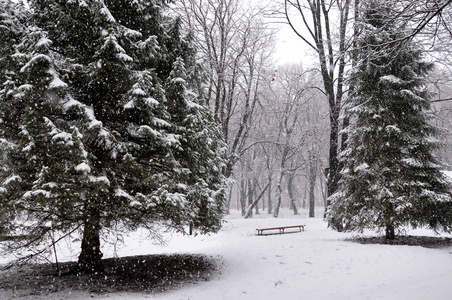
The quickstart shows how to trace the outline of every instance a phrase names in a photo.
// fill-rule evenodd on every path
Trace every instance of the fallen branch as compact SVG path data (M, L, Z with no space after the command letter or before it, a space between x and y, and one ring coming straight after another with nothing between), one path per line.
M250 204L246 211L245 216L244 218L246 219L251 217L252 213L252 211L257 204L260 200L264 194L266 190L269 186L270 184L270 180L267 184L256 199L257 200L254 200L252 204Z

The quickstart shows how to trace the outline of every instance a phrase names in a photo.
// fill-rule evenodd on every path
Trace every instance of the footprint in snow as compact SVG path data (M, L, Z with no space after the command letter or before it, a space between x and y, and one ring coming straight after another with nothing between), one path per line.
M274 283L275 287L279 285L282 285L284 283L281 281L277 281Z

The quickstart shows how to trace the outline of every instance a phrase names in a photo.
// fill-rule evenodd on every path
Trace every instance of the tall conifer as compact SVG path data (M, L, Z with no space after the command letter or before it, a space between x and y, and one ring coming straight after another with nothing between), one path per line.
M384 231L387 239L394 239L397 230L405 226L424 227L449 232L452 228L452 203L450 182L440 170L441 166L433 154L439 143L433 138L437 131L429 122L430 94L426 88L425 79L428 72L433 68L432 64L423 60L422 51L413 41L405 40L404 32L395 32L394 27L388 20L397 20L391 16L391 3L387 2L383 5L378 1L370 1L364 11L362 30L358 44L359 54L359 62L352 75L356 91L348 101L347 112L352 124L345 130L349 137L348 146L341 155L343 166L339 191L333 195L329 218L343 224L345 230L354 230L375 229Z
M5 171L0 184L1 202L33 221L26 224L15 223L23 234L32 237L34 245L47 245L50 231L62 236L78 231L81 235L80 271L95 271L102 268L101 235L117 228L134 229L141 225L156 234L155 225L163 225L181 231L196 229L203 233L216 231L220 229L221 207L224 197L224 178L220 175L223 164L223 144L216 125L207 110L198 104L203 102L190 89L193 80L185 72L185 67L194 68L194 51L189 38L182 35L179 22L164 12L166 1L158 0L118 1L86 0L61 1L47 0L29 1L31 9L30 27L24 30L23 37L17 41L14 53L4 53L5 57L16 59L17 80L0 97L0 105L7 106L11 99L20 99L21 106L12 107L12 112L19 117L8 132L2 126L2 140L14 149L4 160L12 167ZM0 78L7 80L8 74L2 73ZM15 138L14 132L19 133L20 139Z

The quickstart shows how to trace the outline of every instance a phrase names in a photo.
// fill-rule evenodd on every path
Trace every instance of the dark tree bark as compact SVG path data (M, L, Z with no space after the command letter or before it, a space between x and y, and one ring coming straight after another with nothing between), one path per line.
M254 192L253 185L251 181L251 179L247 179L247 186L248 194L247 192L248 206L250 206L253 202Z
M246 180L242 178L240 182L240 196L241 214L243 216L245 216L246 198L246 192L245 187L246 189L245 181Z
M316 155L311 152L310 154L309 171L309 217L315 217L315 184L317 176L317 160L315 156Z
M268 214L272 214L273 213L272 196L271 197L272 176L270 172L268 176L269 182L268 194L267 205L267 210Z
M386 206L385 219L386 226L385 231L385 236L387 240L394 240L395 238L395 228L393 220L395 213L393 204L387 200Z
M101 227L100 222L100 212L98 208L94 206L88 207L86 220L84 222L84 228L81 247L81 252L78 259L78 271L90 273L98 272L103 269L102 261L101 260L103 255L100 249L100 231Z
M392 224L388 224L388 226L386 228L385 236L387 240L394 240L395 238L395 230L393 225Z

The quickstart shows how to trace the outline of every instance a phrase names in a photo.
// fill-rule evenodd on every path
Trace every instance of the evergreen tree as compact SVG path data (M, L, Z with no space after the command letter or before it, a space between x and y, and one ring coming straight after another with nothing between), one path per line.
M341 155L343 166L339 191L331 196L332 205L329 211L330 221L339 221L347 231L361 231L365 229L385 230L386 239L394 239L396 230L404 226L423 227L450 232L452 223L452 203L450 182L440 171L441 166L432 153L438 146L438 142L433 137L438 131L429 124L430 93L425 88L425 75L433 68L432 64L422 59L422 50L412 41L407 40L401 47L393 48L394 42L405 39L404 32L395 32L391 24L386 20L396 20L390 16L391 8L376 1L371 1L364 11L363 30L359 40L359 62L352 75L356 89L355 94L348 100L347 107L348 116L352 122L346 130L349 137L348 146Z
M213 227L220 228L219 217L221 213L221 201L225 196L222 183L225 179L223 175L224 162L217 158L226 156L226 145L221 142L221 132L219 128L210 126L214 121L207 108L197 104L201 101L195 93L187 87L188 77L184 61L179 56L174 63L166 84L168 100L168 109L172 117L171 121L175 124L177 129L176 134L184 138L180 139L180 145L174 153L178 162L179 180L184 185L179 185L181 192L188 195L190 212L198 217L189 216L191 228L204 228L203 223Z
M0 0L0 38L0 84L0 118L0 183L3 182L13 184L14 178L12 177L7 181L10 176L10 164L7 160L8 153L14 149L14 144L9 140L4 138L6 134L17 136L19 132L10 124L19 117L14 113L16 107L21 106L21 102L14 98L10 90L15 84L18 74L15 72L14 61L11 57L15 52L14 45L18 44L24 33L25 23L27 17L26 12L21 6L8 0ZM0 201L0 236L11 230L12 221L14 218L14 214L9 208L6 202ZM0 186L0 194L5 193L6 189Z
M23 107L14 107L14 112L20 119L12 125L20 135L19 140L4 131L3 139L14 146L14 151L3 160L9 162L8 176L0 184L1 200L18 214L24 215L35 221L25 225L15 222L24 234L34 238L33 244L46 246L50 232L57 232L60 237L78 230L82 237L78 271L94 271L102 269L100 235L116 228L134 229L142 225L156 235L155 225L164 225L182 232L189 226L203 233L218 231L220 227L221 207L224 197L224 179L221 175L223 146L218 130L208 111L197 103L203 101L190 91L193 80L186 75L185 66L194 67L194 51L189 38L183 38L178 22L164 12L166 1L156 0L121 1L70 1L36 0L30 2L32 15L29 21L32 25L16 45L16 52L6 57L16 59L19 80L3 93L0 104L5 105L13 98L22 99Z

